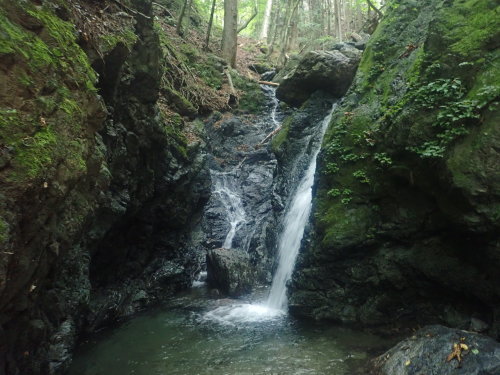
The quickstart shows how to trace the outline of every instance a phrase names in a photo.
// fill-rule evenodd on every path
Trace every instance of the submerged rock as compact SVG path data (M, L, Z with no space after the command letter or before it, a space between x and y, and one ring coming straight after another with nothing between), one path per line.
M247 253L239 250L219 248L219 249L210 250L207 254L207 281L210 285L219 289L227 295L235 297L250 292L254 282L254 274L250 262L250 258Z
M373 375L413 375L428 374L451 375L500 375L500 344L489 337L466 331L436 325L426 327L420 330L413 336L403 341L373 361Z
M312 51L306 54L301 60L296 68L285 76L277 90L277 94L278 98L293 106L300 106L315 91L322 90L336 97L340 97L346 93L352 81L362 53L354 47L349 48L347 45L343 45L344 53L338 50L326 51Z

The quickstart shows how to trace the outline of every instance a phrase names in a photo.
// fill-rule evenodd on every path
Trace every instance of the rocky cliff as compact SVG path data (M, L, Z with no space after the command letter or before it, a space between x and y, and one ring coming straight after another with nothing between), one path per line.
M193 135L186 137L181 117L158 107L163 63L161 44L153 19L151 1L136 0L106 3L51 1L1 1L0 6L0 256L0 374L51 374L64 368L78 335L163 300L179 289L187 287L198 270L200 259L189 245L189 232L209 192L201 141Z
M483 328L498 338L500 333L500 280L498 270L500 259L498 236L500 227L499 100L500 89L499 52L499 4L492 0L419 1L401 0L390 3L386 16L368 43L353 84L335 114L325 139L316 180L312 227L303 245L291 285L290 308L295 314L365 325L395 324L400 325L434 321L469 329L474 318L487 323Z

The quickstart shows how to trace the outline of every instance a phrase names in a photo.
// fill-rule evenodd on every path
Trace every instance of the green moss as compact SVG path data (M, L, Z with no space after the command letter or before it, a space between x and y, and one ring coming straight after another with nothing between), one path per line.
M443 19L443 30L445 33L445 38L451 42L450 50L463 57L480 56L500 38L500 6L496 0L467 0L467 1L455 2L454 6L446 10Z
M106 53L112 50L119 44L123 44L130 52L138 39L138 37L132 27L123 29L116 33L111 33L102 35L100 39L101 53L105 54Z
M6 84L26 86L34 94L32 98L26 98L22 108L4 108L0 110L0 141L14 150L10 168L7 172L6 181L21 184L40 178L50 178L58 164L64 163L76 173L84 173L86 169L84 154L86 150L84 138L86 118L84 112L85 105L90 101L97 101L94 84L97 76L92 69L86 55L76 42L76 33L73 25L60 19L47 7L38 7L28 4L22 7L12 6L8 14L18 14L10 20L5 11L0 9L0 51L11 54L16 62L15 71L18 78ZM27 16L39 21L42 30L35 33L13 22L15 18Z
M321 210L321 215L317 215L317 223L318 227L324 234L322 239L321 246L325 248L334 248L347 247L353 245L358 245L367 240L368 229L373 226L372 222L373 212L366 206L354 206L343 203L341 198L339 201L334 203L322 200L317 203Z
M12 177L15 180L22 178L26 174L28 178L34 178L44 173L52 164L54 157L57 153L55 149L58 145L57 138L53 130L54 129L48 128L36 133L33 137L26 137L15 143L17 152L14 162L15 172Z
M283 148L283 146L287 140L291 122L292 120L292 116L289 116L283 121L281 130L272 138L271 145L272 149L274 153L280 153Z

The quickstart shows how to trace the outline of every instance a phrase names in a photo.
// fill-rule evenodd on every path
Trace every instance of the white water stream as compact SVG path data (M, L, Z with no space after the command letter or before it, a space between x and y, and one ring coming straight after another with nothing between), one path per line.
M321 125L321 134L320 139L312 154L310 163L303 178L302 178L287 210L283 224L283 231L280 236L278 252L278 267L274 276L270 293L266 305L272 309L284 309L286 301L286 285L292 274L303 236L305 227L309 217L312 203L312 189L317 162L317 157L320 151L322 140L332 116L335 106L324 119Z
M317 157L320 151L323 138L336 106L335 104L328 115L323 119L320 130L321 134L313 150L308 167L295 192L287 208L283 223L283 230L280 236L278 250L278 265L267 301L259 304L237 304L220 307L205 314L205 319L228 325L236 325L242 323L250 323L275 319L286 315L286 286L292 274L307 222L311 211L312 199L312 189L317 162ZM226 241L233 238L235 233L229 232ZM231 224L231 231L236 231L238 224ZM236 222L234 218L230 218L231 223ZM234 205L230 199L230 205ZM228 197L232 196L228 193Z
M233 240L238 229L242 225L246 222L246 215L241 198L236 191L235 177L225 173L212 171L212 178L215 182L215 188L214 193L218 195L220 202L222 202L226 210L228 220L230 224L230 229L226 237L222 247L228 249L232 249Z

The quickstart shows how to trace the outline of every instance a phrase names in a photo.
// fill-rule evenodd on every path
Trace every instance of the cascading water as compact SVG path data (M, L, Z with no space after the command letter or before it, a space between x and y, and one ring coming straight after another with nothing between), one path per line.
M207 313L204 318L224 324L249 323L274 319L286 314L286 285L291 276L311 209L312 201L312 188L317 162L317 157L320 151L323 138L336 106L335 103L330 112L323 120L319 129L320 133L318 138L314 144L308 166L287 208L283 223L283 230L280 236L278 251L278 267L274 277L269 295L266 302L262 304L240 304L220 307Z
M331 111L325 118L321 126L321 135L318 143L311 157L310 163L303 178L300 182L286 213L283 224L283 231L280 237L278 255L279 253L278 265L267 302L268 307L276 309L282 309L286 300L286 283L290 279L295 263L303 236L305 227L310 214L312 202L312 189L317 162L317 157L321 148L321 143L335 108L335 104Z
M269 92L270 94L272 109L271 110L270 117L275 129L279 127L281 122L279 121L277 116L278 112L279 105L279 101L276 96L276 88L274 87L269 86L265 86L265 90Z
M228 220L230 224L230 229L225 239L222 248L231 249L236 232L239 227L246 222L246 218L245 211L243 207L243 203L240 197L237 193L237 189L235 185L235 178L227 173L224 173L212 171L212 177L215 181L215 187L214 194L218 195L219 199L223 204L226 210Z

